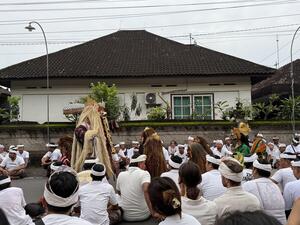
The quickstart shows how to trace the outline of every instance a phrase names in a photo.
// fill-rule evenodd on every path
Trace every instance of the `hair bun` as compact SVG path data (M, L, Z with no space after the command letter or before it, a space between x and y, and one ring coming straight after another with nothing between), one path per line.
M163 199L166 204L170 205L175 209L179 208L181 205L181 203L176 196L176 192L174 190L170 189L163 192Z

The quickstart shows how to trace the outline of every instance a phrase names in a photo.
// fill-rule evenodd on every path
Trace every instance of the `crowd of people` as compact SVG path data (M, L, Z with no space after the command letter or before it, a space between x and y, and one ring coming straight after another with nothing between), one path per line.
M24 150L24 146L11 146L7 155L0 145L0 225L23 225L34 224L89 225L102 225L117 224L123 221L134 222L143 221L153 217L160 225L169 225L173 224L192 225L269 224L275 225L284 224L293 225L300 224L300 157L299 137L296 133L289 146L279 142L279 137L273 137L271 142L267 142L261 133L256 134L253 141L244 140L241 134L237 139L233 136L214 141L210 144L203 138L199 136L189 136L185 143L177 143L174 139L166 147L158 133L152 128L145 128L141 135L141 141L133 141L129 144L124 142L116 143L110 159L114 169L114 177L109 177L104 163L98 158L87 158L80 172L75 172L70 166L71 156L69 147L61 144L50 143L46 144L47 152L41 159L41 164L47 171L48 178L44 188L44 193L39 202L26 204L22 189L11 186L11 180L17 176L21 177L29 161L29 153Z

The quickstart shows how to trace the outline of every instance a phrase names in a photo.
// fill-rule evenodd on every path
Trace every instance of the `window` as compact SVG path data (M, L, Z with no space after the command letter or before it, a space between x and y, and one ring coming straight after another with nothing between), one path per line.
M205 95L172 95L173 117L175 119L189 119L191 118L205 120L209 120L213 119L213 97L210 93Z

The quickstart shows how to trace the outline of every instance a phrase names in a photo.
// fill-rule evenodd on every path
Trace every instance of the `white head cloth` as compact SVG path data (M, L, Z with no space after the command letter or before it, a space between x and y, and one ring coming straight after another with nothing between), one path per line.
M125 142L121 142L118 144L122 145L125 145Z
M95 159L86 159L84 162L84 164L91 164L99 162L99 159L97 158Z
M179 169L182 163L177 163L173 161L172 161L171 157L168 161L169 165L174 168L177 169Z
M211 163L218 165L220 165L221 161L221 159L217 159L207 154L206 156L206 160Z
M5 183L10 183L11 182L11 178L9 177L6 178L2 180L0 180L0 185L7 184Z
M55 163L54 161L52 164L51 162L50 168L51 170L56 171L62 166L58 166L54 165Z
M293 167L300 167L300 161L292 161L291 164Z
M272 167L271 164L262 164L257 161L259 160L255 160L253 164L253 168L254 167L258 169L264 170L265 171L270 172L272 171Z
M102 177L100 176L104 176L106 173L106 169L105 165L101 163L98 163L94 165L92 168L91 173L92 175ZM97 165L98 164L103 166L104 170L103 168L103 171L98 171L94 170L95 165Z
M259 133L255 136L263 138L264 137L263 134Z
M254 154L249 157L244 157L244 162L246 163L255 162L253 161L257 160L258 157L256 153Z
M270 145L274 146L274 143L273 142L269 142L268 145Z
M4 148L4 145L0 144L0 148Z
M296 155L287 154L283 153L281 153L280 156L280 158L285 159L296 159Z
M225 141L230 140L232 139L230 137L226 137L225 140Z
M138 157L134 159L132 158L130 161L130 163L136 163L146 161L147 156L143 154L144 155L141 155Z
M16 146L12 145L9 147L9 153L12 153L17 154L17 150Z
M227 157L222 160L219 167L219 172L220 170L221 175L230 180L237 182L241 182L243 178L243 171L239 172L241 173L236 173L234 172L229 168L226 166L226 164L222 161L227 160L233 161L242 166L239 161L235 160L237 159L229 158Z
M120 144L117 144L113 147L118 148L120 147Z
M180 144L178 144L177 147L180 148L185 148L187 146Z
M132 141L132 144L139 144L139 142L137 141Z
M56 144L52 144L48 143L47 142L46 147L55 148L59 146Z
M280 143L278 146L280 147L278 148L282 147L286 147L286 144L284 143Z
M194 138L191 136L189 136L187 140L192 141L194 141Z
M223 141L221 140L217 140L216 139L215 144L222 144L223 146Z
M18 145L15 147L20 148L24 147L24 145Z

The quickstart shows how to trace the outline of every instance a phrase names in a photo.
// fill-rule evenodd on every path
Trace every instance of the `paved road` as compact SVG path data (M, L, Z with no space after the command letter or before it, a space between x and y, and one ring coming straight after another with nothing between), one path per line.
M37 202L39 199L43 194L44 187L46 179L45 177L28 177L23 179L17 180L13 180L12 182L12 186L18 187L22 188L24 193L26 202L29 203L33 202ZM149 221L130 223L122 222L121 225L129 225L133 224L140 225L153 225L158 224L152 220L147 220Z

